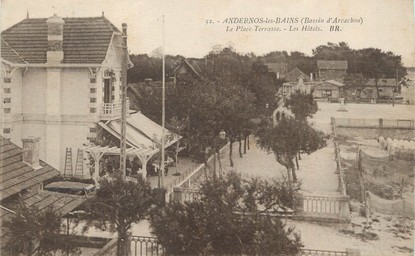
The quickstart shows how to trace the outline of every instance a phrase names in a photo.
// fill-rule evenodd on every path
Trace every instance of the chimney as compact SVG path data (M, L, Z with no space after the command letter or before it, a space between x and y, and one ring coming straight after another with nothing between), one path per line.
M39 142L40 138L38 137L27 137L29 138L24 138L22 139L23 147L23 162L31 167L36 170L42 168L42 166L40 166L39 159Z
M122 23L122 32L125 37L127 37L127 24L126 23Z
M63 46L63 29L64 23L65 23L63 19L55 14L46 21L47 24L48 34L47 62L47 63L58 64L56 63L61 63L64 57Z

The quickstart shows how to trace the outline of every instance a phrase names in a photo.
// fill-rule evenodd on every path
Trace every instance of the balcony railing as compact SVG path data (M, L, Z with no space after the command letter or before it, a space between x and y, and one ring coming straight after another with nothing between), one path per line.
M118 101L110 103L103 103L101 107L100 118L102 120L109 120L116 119L121 117L121 113L122 105L121 100ZM127 114L129 111L129 106L130 104L128 98L126 104Z

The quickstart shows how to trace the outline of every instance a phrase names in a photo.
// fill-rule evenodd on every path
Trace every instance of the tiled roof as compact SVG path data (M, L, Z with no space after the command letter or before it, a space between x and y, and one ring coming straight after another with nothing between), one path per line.
M348 62L346 61L342 61L334 60L330 61L326 60L319 60L318 59L317 64L318 69L329 70L347 70L348 68Z
M378 79L377 84L378 86L385 87L393 87L397 86L396 81L395 79ZM371 78L372 79L368 79L368 80L365 84L365 86L376 86L375 79Z
M183 66L188 68L192 73L198 77L202 76L201 75L202 70L201 69L195 60L189 59L183 59L183 60L176 68L173 72L175 75L179 69Z
M104 61L112 36L114 32L121 32L104 17L88 17L86 18L63 18L65 22L63 32L63 44L64 58L63 63L74 63L78 64L85 63L94 63L99 64ZM47 29L46 18L29 18L23 20L1 33L2 37L8 45L18 53L23 59L29 63L46 63L47 39ZM2 51L2 57L6 58Z
M2 39L1 40L1 57L4 58L4 59L14 63L26 63L23 58L7 44L7 42Z
M22 149L0 135L0 201L10 196L18 193L25 189L37 184L41 183L46 180L55 176L60 175L58 171L52 167L41 161L39 162L42 168L35 170L26 164L22 162Z
M310 81L310 77L298 68L296 67L288 73L283 77L286 81L290 82L294 82L298 81L299 78L302 77L304 81Z
M59 193L47 191L42 191L38 193L27 194L23 194L21 198L24 203L27 207L34 206L40 211L46 210L49 207L53 207L54 211L64 215L68 213L77 207L87 199L84 197L78 196ZM0 226L6 220L10 219L13 213L4 209L0 208ZM18 211L18 206L19 202L15 200L14 201L2 206L7 208L15 212ZM1 232L0 238L3 243L4 239L5 232ZM3 231L4 231L4 227L1 227Z

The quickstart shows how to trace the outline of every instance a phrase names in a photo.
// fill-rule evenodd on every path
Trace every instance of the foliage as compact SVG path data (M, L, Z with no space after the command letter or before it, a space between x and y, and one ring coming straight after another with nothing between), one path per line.
M225 177L205 181L201 186L201 196L200 200L184 203L172 202L164 207L157 209L153 212L150 224L154 233L166 251L166 255L260 255L281 253L287 255L296 255L301 244L300 237L280 219L262 214L275 210L277 205L284 208L293 205L293 194L298 188L292 187L292 183L282 180L265 181L256 178L252 179L242 179L240 175L230 171Z
M312 93L304 93L298 90L297 90L288 97L285 103L285 107L289 108L294 115L297 120L301 120L305 121L307 117L311 117L317 112L318 108L317 102L314 99Z
M56 255L80 255L80 249L73 245L73 235L59 235L62 226L61 221L62 216L51 207L41 210L33 206L28 207L22 201L18 210L17 209L17 214L12 216L10 220L7 220L2 223L4 234L7 241L5 247L5 251L11 251L17 254L21 253L24 255L43 255L47 256Z
M261 147L269 151L273 152L278 162L287 168L288 176L291 170L293 177L295 183L297 181L293 159L300 153L305 153L310 154L326 146L326 140L323 132L314 130L307 122L288 117L281 119L274 127L269 120L263 120L261 124L258 127L256 134L258 138L258 142Z
M154 203L152 191L149 183L145 182L140 176L136 181L127 181L122 178L120 174L116 174L113 176L101 178L99 181L99 188L97 191L96 196L87 202L87 211L91 214L88 222L89 226L94 226L103 230L109 229L112 232L118 232L118 245L117 256L126 255L127 245L127 232L133 223L137 223L147 217L150 209Z

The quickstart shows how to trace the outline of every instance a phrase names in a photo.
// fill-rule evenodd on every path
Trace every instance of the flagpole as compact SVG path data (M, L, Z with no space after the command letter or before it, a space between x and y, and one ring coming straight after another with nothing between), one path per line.
M164 19L164 14L162 17L162 128L161 149L161 160L160 179L161 177L160 184L161 188L165 187L164 186L164 181L165 157L165 147L164 149L165 143L165 50Z
M127 62L128 58L127 41L127 24L123 22L122 27L123 34L122 36L123 40L122 45L122 66L121 77L122 81L121 88L122 86L121 99L121 132L120 153L120 170L121 174L124 179L126 178L126 124L127 108L126 104L127 84Z

